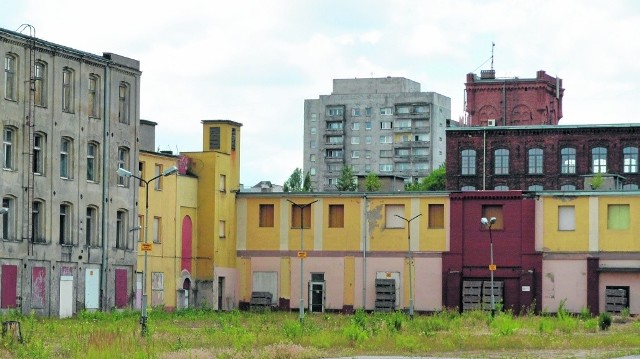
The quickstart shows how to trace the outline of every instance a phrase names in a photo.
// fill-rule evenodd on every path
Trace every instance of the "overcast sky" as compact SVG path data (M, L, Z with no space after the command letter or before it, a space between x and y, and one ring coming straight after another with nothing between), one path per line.
M156 145L160 150L201 151L201 119L226 119L242 123L241 183L249 187L264 179L281 185L296 167L302 167L303 145L303 100L331 93L333 78L401 76L419 82L423 91L434 91L452 98L452 119L463 115L463 93L466 74L490 68L491 43L495 42L494 66L497 76L532 78L539 69L563 79L565 89L562 124L617 123L640 122L631 104L640 102L640 0L544 0L540 1L494 0L481 1L425 0L410 1L372 0L225 1L209 0L112 0L105 2L90 2L78 0L21 0L3 4L0 14L0 27L15 31L23 23L34 26L38 38L92 53L112 52L139 60L143 71L141 93L141 118L157 122Z

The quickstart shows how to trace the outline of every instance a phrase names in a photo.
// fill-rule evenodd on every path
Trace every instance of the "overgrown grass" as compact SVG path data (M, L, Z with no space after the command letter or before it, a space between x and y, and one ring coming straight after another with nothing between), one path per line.
M0 358L292 358L315 358L379 354L417 356L438 355L482 357L489 353L498 353L502 357L575 356L577 352L584 352L589 357L608 357L640 353L640 322L631 316L622 323L614 321L606 331L600 329L600 317L591 317L588 311L582 311L577 315L569 314L561 304L556 315L531 315L515 316L509 312L498 312L493 318L488 312L476 311L461 314L456 311L445 311L428 315L416 315L410 319L404 312L370 313L358 311L352 315L330 314L307 314L301 324L297 312L218 312L210 310L187 310L170 313L154 310L149 313L149 335L140 337L139 313L130 311L109 313L80 313L72 319L47 319L10 312L2 316L2 321L19 320L24 341L20 343L9 334L1 339Z

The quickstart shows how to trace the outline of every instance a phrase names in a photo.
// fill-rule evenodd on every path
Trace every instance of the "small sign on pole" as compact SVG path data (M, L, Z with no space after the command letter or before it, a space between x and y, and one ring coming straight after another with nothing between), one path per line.
M494 264L490 264L489 266L489 270L491 271L495 271L496 269L496 265Z
M152 243L141 243L141 251L152 251Z
M301 258L305 258L307 257L307 253L304 251L301 251L297 252L297 257Z

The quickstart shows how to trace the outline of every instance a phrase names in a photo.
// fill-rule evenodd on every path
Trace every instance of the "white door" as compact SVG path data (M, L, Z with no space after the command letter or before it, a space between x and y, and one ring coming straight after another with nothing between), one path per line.
M85 309L92 310L98 310L100 303L100 272L99 268L86 268L85 273Z
M135 305L135 309L141 309L142 293L142 291L143 277L141 272L136 272L136 281L135 302L134 307Z
M60 318L64 318L69 317L73 315L73 276L64 276L64 275L60 277L60 296L59 300L60 310Z

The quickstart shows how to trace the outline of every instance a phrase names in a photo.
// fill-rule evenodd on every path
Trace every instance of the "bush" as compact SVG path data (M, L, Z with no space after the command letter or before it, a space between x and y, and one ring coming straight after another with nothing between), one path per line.
M599 316L599 326L601 330L608 330L611 325L612 321L612 317L610 313L606 312L602 312Z

